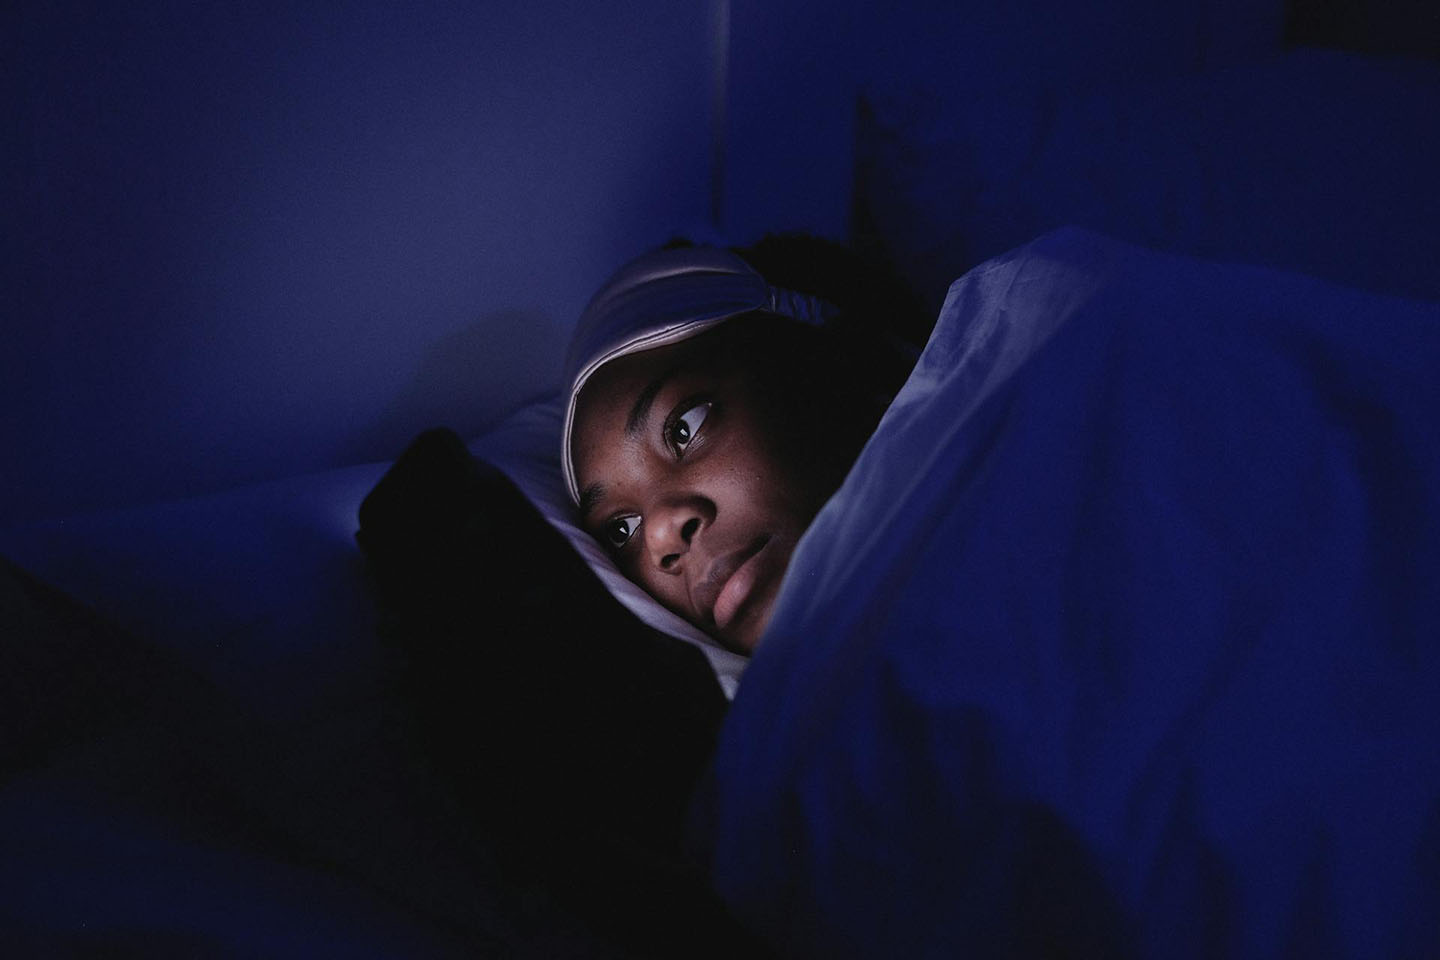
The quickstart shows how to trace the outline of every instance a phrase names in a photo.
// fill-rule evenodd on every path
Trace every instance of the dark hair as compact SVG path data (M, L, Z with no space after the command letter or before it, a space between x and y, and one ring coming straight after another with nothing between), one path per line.
M815 296L838 308L839 313L827 326L838 331L904 343L913 351L925 345L935 320L888 259L877 252L862 253L850 247L806 233L768 233L752 245L729 247L773 285ZM687 237L675 236L660 247L663 251L695 246Z
M838 312L824 325L830 361L839 365L839 382L867 395L884 409L909 374L934 322L888 261L809 234L768 234L751 246L731 249L761 274L770 284L818 297L835 307Z
M839 308L839 313L828 326L839 331L900 340L917 348L925 343L934 321L889 261L813 235L797 233L768 234L751 246L730 248L774 285L816 296Z

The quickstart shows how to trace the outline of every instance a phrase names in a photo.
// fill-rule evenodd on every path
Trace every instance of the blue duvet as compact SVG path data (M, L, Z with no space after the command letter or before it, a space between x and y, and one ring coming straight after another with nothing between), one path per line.
M717 887L735 910L787 952L828 956L1440 957L1440 305L1381 298L1278 272L1163 256L1067 230L980 267L954 285L919 365L847 479L798 547L769 630L736 698L695 823Z

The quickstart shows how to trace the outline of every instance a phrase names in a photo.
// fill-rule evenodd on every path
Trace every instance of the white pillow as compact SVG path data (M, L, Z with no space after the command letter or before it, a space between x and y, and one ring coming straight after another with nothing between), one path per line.
M467 444L469 451L506 474L550 523L563 534L617 600L649 626L698 647L710 663L727 698L733 698L748 658L725 649L714 639L663 606L641 588L621 574L606 551L574 522L574 507L564 485L559 458L564 400L560 395L522 407L495 428Z

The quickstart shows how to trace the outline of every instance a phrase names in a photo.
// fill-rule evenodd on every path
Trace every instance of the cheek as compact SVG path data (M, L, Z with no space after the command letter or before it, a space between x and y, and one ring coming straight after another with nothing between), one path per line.
M846 412L829 409L818 409L815 402L808 397L804 402L796 402L776 412L772 418L775 427L763 434L763 454L767 457L776 476L781 477L792 494L792 499L806 514L806 522L839 486L858 452L859 444L849 441L850 426L835 421L837 416L844 417Z
M690 617L688 597L682 578L659 573L649 561L644 545L640 544L638 548L627 552L617 559L617 566L624 577L638 585L667 608L685 617Z
M768 437L758 425L746 425L753 428L740 436L745 438L732 443L726 451L723 479L732 507L742 513L761 516L772 522L783 520L789 526L808 523L812 491L803 463L779 438Z

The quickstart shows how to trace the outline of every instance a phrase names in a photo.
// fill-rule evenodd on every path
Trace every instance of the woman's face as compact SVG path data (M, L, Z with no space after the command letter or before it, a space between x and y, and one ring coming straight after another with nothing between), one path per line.
M833 485L808 448L785 389L777 388L774 363L757 362L755 344L726 330L741 321L731 321L716 330L673 345L620 358L605 366L587 382L577 403L572 449L581 502L581 525L611 550L621 571L669 608L736 650L752 652L766 626L793 548Z

